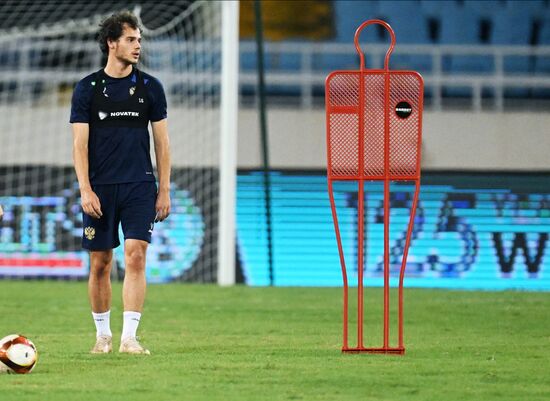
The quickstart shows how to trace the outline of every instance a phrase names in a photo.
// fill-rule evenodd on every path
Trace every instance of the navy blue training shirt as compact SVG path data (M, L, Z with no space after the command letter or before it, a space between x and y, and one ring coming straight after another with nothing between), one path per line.
M150 145L148 123L159 121L167 117L167 105L164 90L159 80L148 74L134 68L131 74L122 78L108 77L103 70L88 75L77 84L73 93L70 123L88 123L90 128L88 148L89 152L89 178L92 185L150 181L155 181L150 155Z

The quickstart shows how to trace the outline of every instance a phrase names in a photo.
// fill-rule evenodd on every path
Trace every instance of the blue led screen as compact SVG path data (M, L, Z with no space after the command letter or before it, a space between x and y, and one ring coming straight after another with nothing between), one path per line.
M462 174L424 173L406 272L405 286L468 289L505 289L550 290L550 240L550 175L534 174ZM248 285L342 286L342 276L328 195L326 178L323 172L275 172L271 174L273 269L268 264L267 227L262 173L252 171L238 173L237 200L237 276ZM0 276L85 278L88 273L88 256L80 247L82 228L77 186L68 170L59 174L64 177L57 188L34 189L38 196L9 192L0 182L0 204L4 205L5 215L0 225ZM217 233L204 199L184 188L181 183L173 183L173 212L168 220L156 226L148 257L147 273L149 282L188 281L215 281L215 273L203 269L204 248L215 241ZM365 199L365 285L382 286L383 212L382 184L367 183ZM350 284L357 284L357 183L337 183L335 187L335 196ZM391 267L393 278L399 269L411 203L413 185L392 185L390 227ZM122 246L114 252L119 266L123 263Z
M545 176L513 175L496 175L424 174L406 270L405 286L466 289L507 289L550 290L550 242L547 237L550 230L550 180ZM327 189L326 177L322 174L304 174L276 173L272 175L272 268L270 272L268 260L264 193L262 173L252 172L238 175L238 247L242 272L249 285L342 286L342 276ZM383 186L379 183L366 183L365 200L365 285L382 286L383 238ZM350 285L357 283L357 183L335 184L335 198ZM394 283L400 266L412 198L413 185L392 185L390 224L390 264Z
M9 177L0 182L0 204L4 209L4 216L0 223L0 277L51 277L73 279L84 279L88 277L89 265L88 253L81 246L83 226L78 187L73 169L50 167L29 167L7 173L0 169L0 176ZM213 200L209 192L207 196L200 188L184 188L187 183L177 177L184 177L182 171L174 169L174 179L171 186L172 211L169 219L154 226L154 233L147 257L147 281L153 283L159 283L179 280L186 281L209 281L208 277L215 277L216 260L206 259L210 255L202 250L212 248L213 241L217 240L216 223L207 205L217 204L217 199ZM33 185L20 185L19 176L37 176L46 168L50 169L47 175L59 179L38 181ZM123 246L119 246L114 253L116 274L122 276L124 268ZM118 237L123 238L121 228ZM217 176L212 173L213 182ZM185 171L187 177L191 172Z

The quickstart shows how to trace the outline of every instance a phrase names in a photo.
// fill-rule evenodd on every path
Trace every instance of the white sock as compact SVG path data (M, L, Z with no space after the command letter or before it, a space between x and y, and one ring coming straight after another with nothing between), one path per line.
M92 312L92 314L96 328L96 336L106 335L112 337L112 333L110 327L110 310L103 313L96 313Z
M121 339L123 340L129 337L136 337L136 333L140 322L141 313L132 311L125 311L123 314L123 329Z

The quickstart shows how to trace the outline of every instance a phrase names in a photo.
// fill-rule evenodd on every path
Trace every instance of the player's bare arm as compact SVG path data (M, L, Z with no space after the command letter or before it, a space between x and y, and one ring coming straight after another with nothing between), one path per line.
M158 175L158 183L159 185L156 203L157 221L163 221L170 213L171 208L170 193L170 177L171 167L169 141L167 123L167 119L162 120L151 123L152 127Z
M102 217L101 206L99 199L92 189L89 178L88 150L89 130L89 124L85 123L72 123L73 137L73 159L76 173L78 180L81 193L81 203L84 213L96 218Z

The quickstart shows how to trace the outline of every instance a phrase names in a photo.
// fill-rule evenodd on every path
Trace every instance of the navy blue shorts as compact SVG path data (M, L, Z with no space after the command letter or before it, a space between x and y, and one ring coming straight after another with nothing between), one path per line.
M83 213L83 234L82 247L89 250L106 250L115 248L120 245L119 236L119 223L121 223L125 239L136 239L145 241L150 243L156 214L155 207L157 192L156 182L139 182L116 184L92 185L92 189L99 198L101 204L102 218L96 219Z

